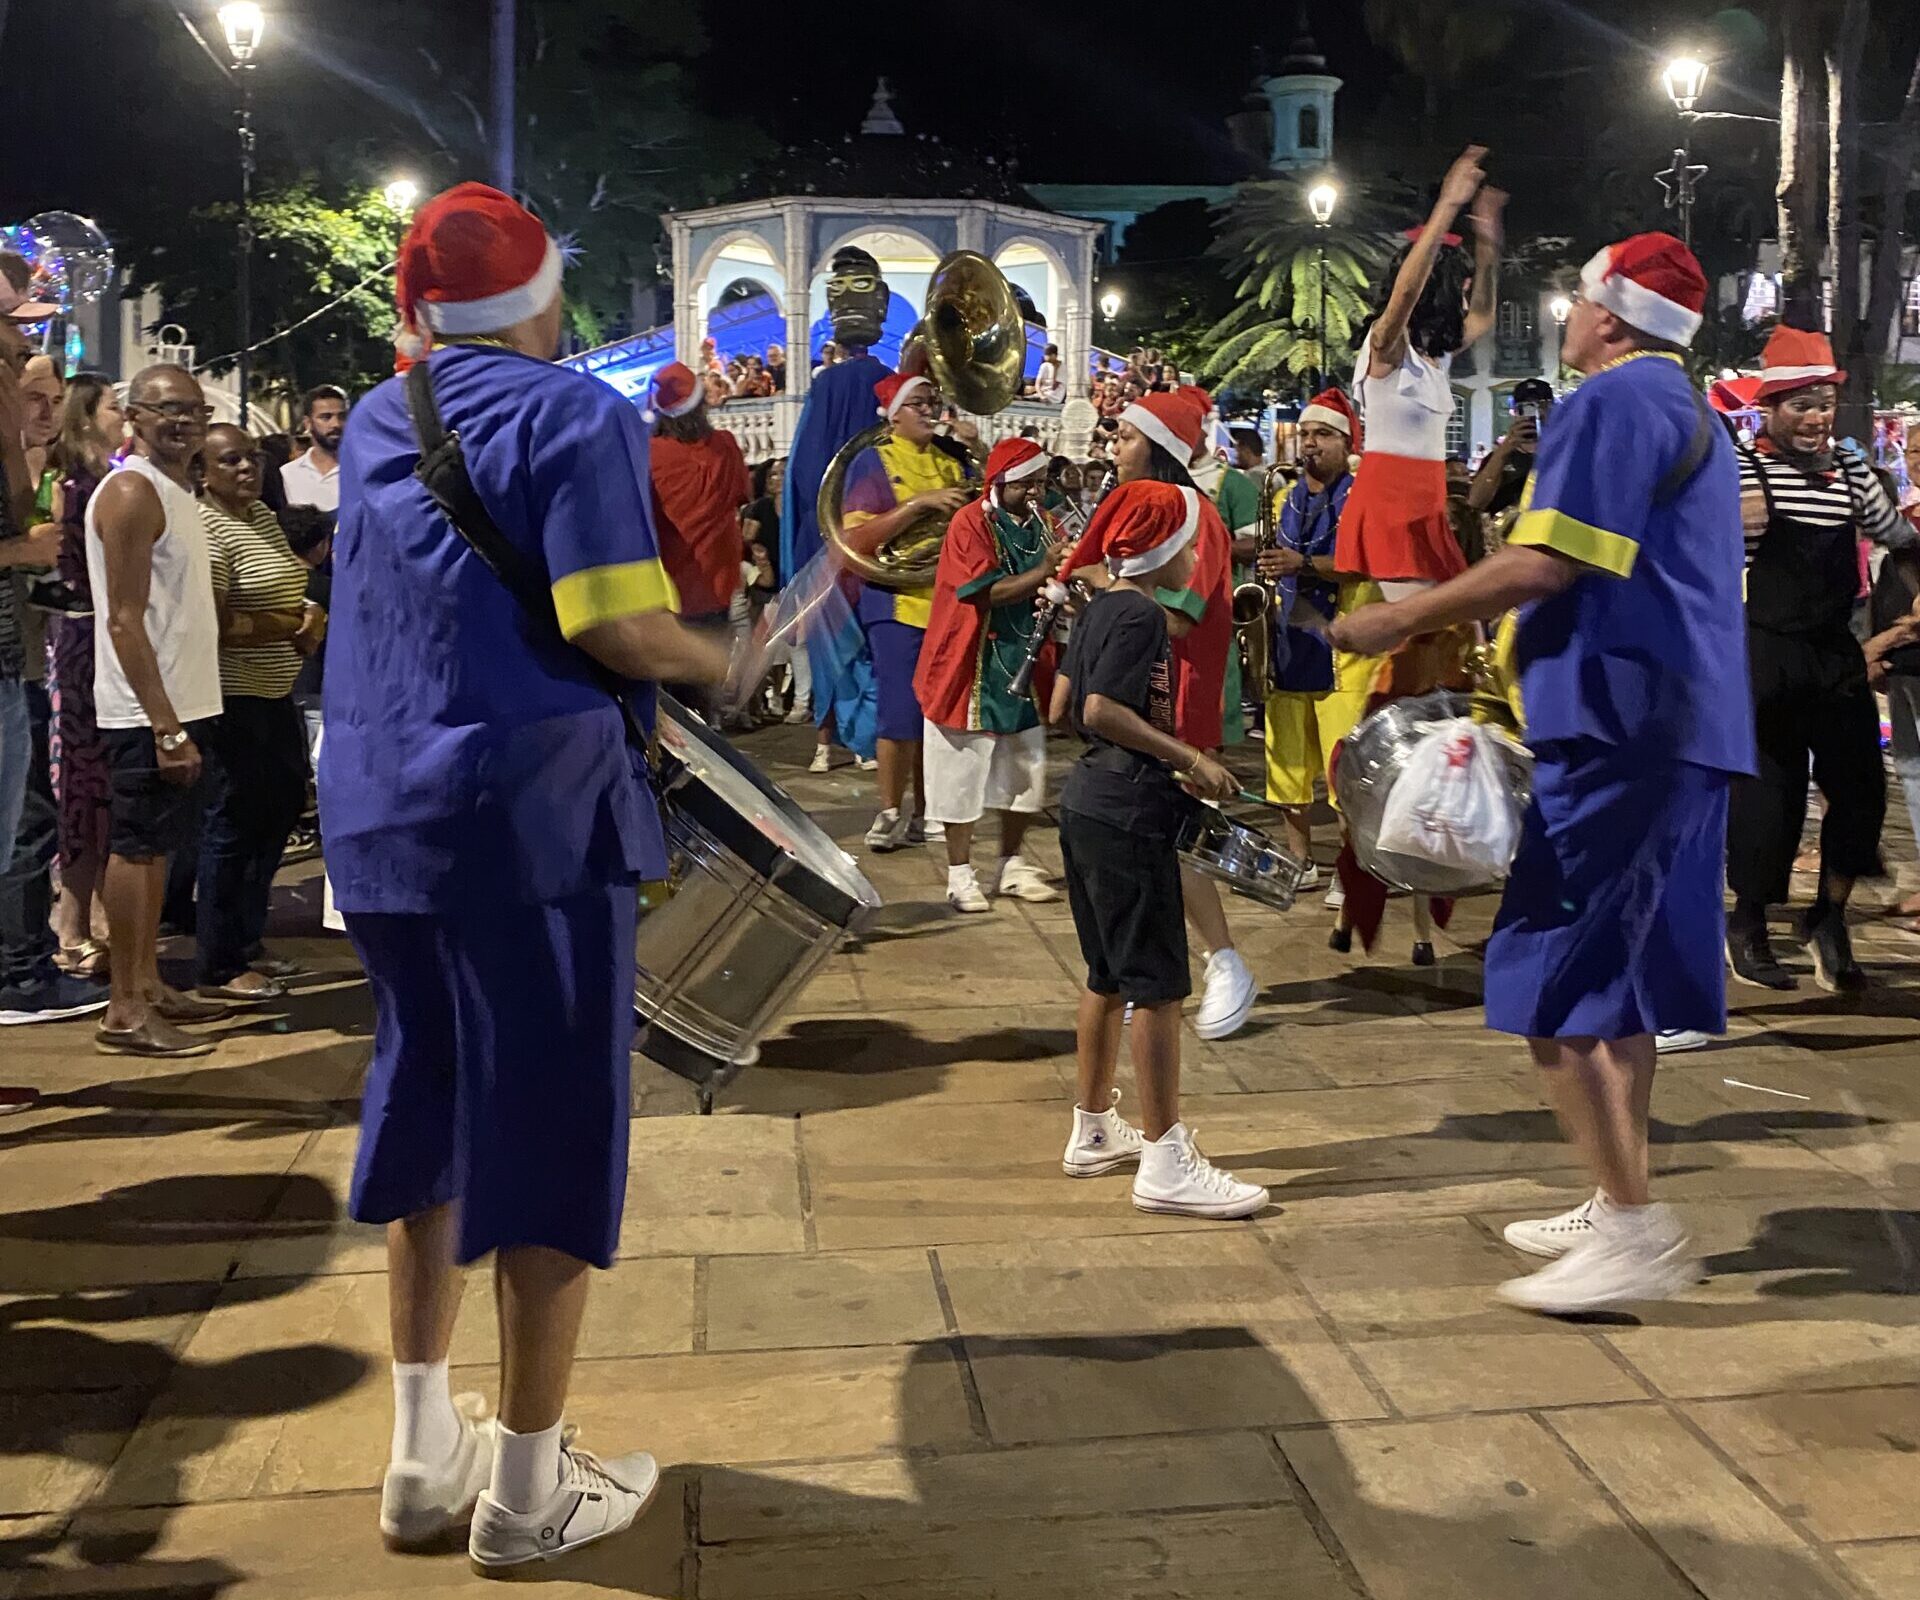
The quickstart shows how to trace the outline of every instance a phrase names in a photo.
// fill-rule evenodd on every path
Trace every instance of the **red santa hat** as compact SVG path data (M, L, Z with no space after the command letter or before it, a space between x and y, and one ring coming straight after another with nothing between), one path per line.
M684 416L693 411L704 399L704 389L701 381L687 365L676 361L660 369L654 376L651 386L651 409L658 414L670 417Z
M1137 577L1162 569L1197 535L1202 501L1195 489L1141 478L1120 484L1105 497L1063 571L1104 560L1113 576Z
M1838 384L1844 381L1845 373L1837 368L1829 338L1825 333L1792 328L1782 324L1775 327L1763 349L1761 379L1755 398L1761 404L1797 390L1821 384Z
M990 485L1005 481L1019 481L1046 470L1051 460L1033 439L1010 437L1001 440L992 447L985 465L985 478Z
M395 340L403 356L422 357L433 335L462 336L500 331L545 311L559 291L562 275L562 255L537 218L506 194L482 184L467 181L437 196L418 209L399 251L396 285L401 334Z
M1300 424L1317 423L1330 427L1346 435L1350 443L1350 450L1360 450L1362 429L1349 397L1337 387L1329 387L1314 396L1302 410L1298 419Z
M1647 335L1684 346L1690 344L1702 323L1708 292L1707 278L1692 251L1674 236L1658 232L1635 235L1600 250L1584 266L1579 277L1584 296Z
M1756 374L1744 374L1729 378L1715 379L1709 390L1709 400L1716 409L1725 414L1732 414L1752 410L1758 401L1762 378Z
M891 422L903 405L921 389L932 390L933 385L925 375L895 373L874 384L874 391L879 403L880 416Z
M1183 468L1191 462L1203 436L1205 412L1199 408L1187 390L1151 393L1120 411L1118 421L1130 424L1168 452Z

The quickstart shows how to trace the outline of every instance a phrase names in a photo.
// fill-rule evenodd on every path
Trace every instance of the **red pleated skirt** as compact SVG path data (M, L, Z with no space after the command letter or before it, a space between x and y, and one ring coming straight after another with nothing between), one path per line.
M1442 581L1465 571L1466 563L1447 514L1445 463L1368 451L1363 456L1338 525L1334 566L1339 573L1385 581L1398 580Z

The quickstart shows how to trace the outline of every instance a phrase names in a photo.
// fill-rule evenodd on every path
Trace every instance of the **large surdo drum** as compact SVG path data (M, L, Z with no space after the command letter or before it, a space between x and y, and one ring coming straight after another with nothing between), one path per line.
M659 708L657 778L672 865L671 896L640 920L636 953L637 1051L697 1085L706 1110L714 1093L757 1057L759 1038L796 997L844 937L858 932L882 901L855 865L791 798L706 725L663 693Z

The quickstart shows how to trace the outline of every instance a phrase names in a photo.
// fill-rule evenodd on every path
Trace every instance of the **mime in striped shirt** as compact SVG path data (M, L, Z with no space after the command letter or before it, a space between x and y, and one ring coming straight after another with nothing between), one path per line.
M1742 514L1746 540L1749 653L1759 760L1758 775L1734 782L1730 810L1728 879L1736 900L1728 931L1728 962L1736 978L1773 989L1792 989L1798 981L1771 951L1766 921L1767 906L1784 903L1805 817L1809 771L1825 800L1818 890L1799 927L1820 986L1835 992L1857 992L1866 982L1851 950L1843 913L1856 878L1882 874L1879 843L1886 802L1878 713L1850 618L1865 587L1863 539L1902 549L1920 542L1860 454L1831 440L1842 373L1825 335L1781 326L1769 339L1758 398L1766 419L1762 435L1741 456Z

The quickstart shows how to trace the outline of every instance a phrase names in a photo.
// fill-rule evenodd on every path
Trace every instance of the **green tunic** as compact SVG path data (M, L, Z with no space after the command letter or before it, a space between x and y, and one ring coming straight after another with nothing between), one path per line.
M989 608L976 661L973 702L978 706L978 729L1002 735L1023 732L1040 724L1033 693L1015 697L1009 689L1024 659L1035 625L1034 601L1030 598ZM1036 515L1019 522L997 507L988 510L987 520L994 537L999 566L959 587L958 598L971 603L1003 578L1030 572L1044 561L1052 537L1046 523Z

